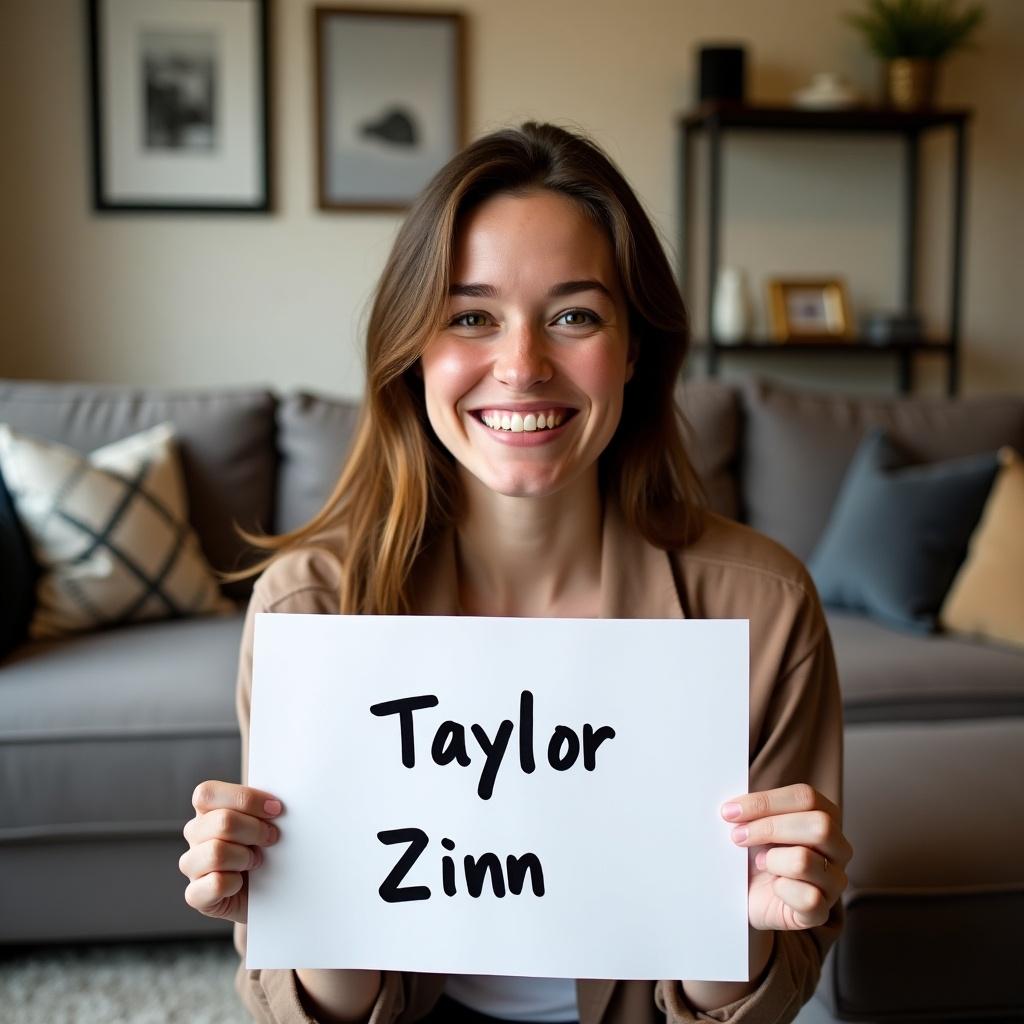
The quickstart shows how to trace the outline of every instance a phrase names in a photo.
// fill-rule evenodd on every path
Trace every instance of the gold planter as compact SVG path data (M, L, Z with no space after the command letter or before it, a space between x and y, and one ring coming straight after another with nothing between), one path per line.
M923 58L898 58L889 61L886 67L886 96L888 105L896 109L911 111L925 109L933 106L937 79L937 61Z

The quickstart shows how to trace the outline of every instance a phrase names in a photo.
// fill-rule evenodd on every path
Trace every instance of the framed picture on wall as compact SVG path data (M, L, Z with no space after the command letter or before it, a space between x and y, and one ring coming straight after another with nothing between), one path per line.
M463 18L458 12L321 6L314 9L317 124L318 205L325 210L402 210L436 173L465 142Z
M846 288L842 279L800 279L779 278L768 281L770 325L773 337L780 342L820 341L827 340L843 341L852 339L852 325Z
M93 205L100 211L262 212L270 209L267 0L205 0L201 3L176 0L89 0Z

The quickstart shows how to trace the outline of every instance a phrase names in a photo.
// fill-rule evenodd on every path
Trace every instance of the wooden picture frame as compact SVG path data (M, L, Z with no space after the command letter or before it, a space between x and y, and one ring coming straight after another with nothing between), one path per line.
M203 5L180 4L173 0L88 0L93 208L103 212L185 212L260 213L270 210L268 0L208 0Z
M849 301L844 281L840 279L775 278L768 281L769 318L772 337L780 343L790 343L852 340L853 332Z
M459 11L319 6L314 9L314 31L316 90L316 154L318 207L324 210L398 211L406 209L435 173L465 144L465 100L464 17Z

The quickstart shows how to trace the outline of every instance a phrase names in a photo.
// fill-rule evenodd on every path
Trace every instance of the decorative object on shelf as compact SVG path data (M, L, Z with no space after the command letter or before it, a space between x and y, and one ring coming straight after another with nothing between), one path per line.
M202 4L183 4L173 0L89 0L93 206L100 211L261 212L270 210L267 97L267 0L209 0Z
M741 268L725 267L720 270L716 284L712 322L716 342L720 344L734 344L746 338L750 328L751 310L745 272Z
M867 341L878 344L915 341L921 338L923 328L920 316L914 312L870 311L861 316L860 324L862 333Z
M869 0L867 11L846 13L846 21L862 32L871 51L886 63L885 92L887 105L903 110L921 110L933 106L940 60L954 51L970 45L970 38L985 17L985 8L978 2L961 9L959 0Z
M750 105L727 102L706 102L681 115L677 120L680 166L679 268L684 300L689 308L695 308L694 282L700 280L704 290L703 317L694 345L703 352L707 375L714 378L725 362L752 352L782 361L807 358L811 353L824 358L884 360L894 366L896 386L903 395L913 392L918 353L935 356L945 363L947 394L957 394L963 346L961 324L968 159L967 130L974 111L967 109L945 109L910 112L868 106L842 110L807 110L790 105ZM726 141L734 132L746 132L754 138L770 132L794 139L833 134L853 140L871 140L879 134L902 141L906 159L902 163L902 217L892 223L901 227L897 308L915 309L921 232L914 229L920 214L920 149L933 134L950 131L952 146L942 148L950 156L951 244L945 293L948 313L930 337L904 342L849 344L858 338L828 336L802 345L781 345L773 338L748 340L729 346L715 343L713 326L714 292L723 253ZM706 228L702 241L703 259L695 259L694 244L700 219L694 199L702 195Z
M706 45L699 48L699 76L697 102L703 102L712 100L731 101L741 103L745 102L746 52L742 45Z
M318 204L324 210L401 210L408 207L414 197L464 143L463 17L460 13L423 10L394 11L329 6L315 8Z
M849 84L842 75L834 72L820 72L813 75L809 85L793 93L792 98L794 105L810 109L842 109L855 106L861 102L860 96Z
M769 280L768 285L770 322L772 337L781 342L836 340L850 340L852 326L846 289L842 279L798 279L778 278Z

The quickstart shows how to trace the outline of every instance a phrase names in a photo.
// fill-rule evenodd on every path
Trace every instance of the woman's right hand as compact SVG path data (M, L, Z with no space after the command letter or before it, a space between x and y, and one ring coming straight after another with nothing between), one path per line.
M247 918L248 872L263 863L262 847L274 844L279 836L278 828L268 820L281 814L281 804L272 794L237 784L218 781L203 781L196 788L191 799L197 814L185 824L183 834L190 847L179 859L179 869L190 880L185 892L186 903L205 915L245 924Z

